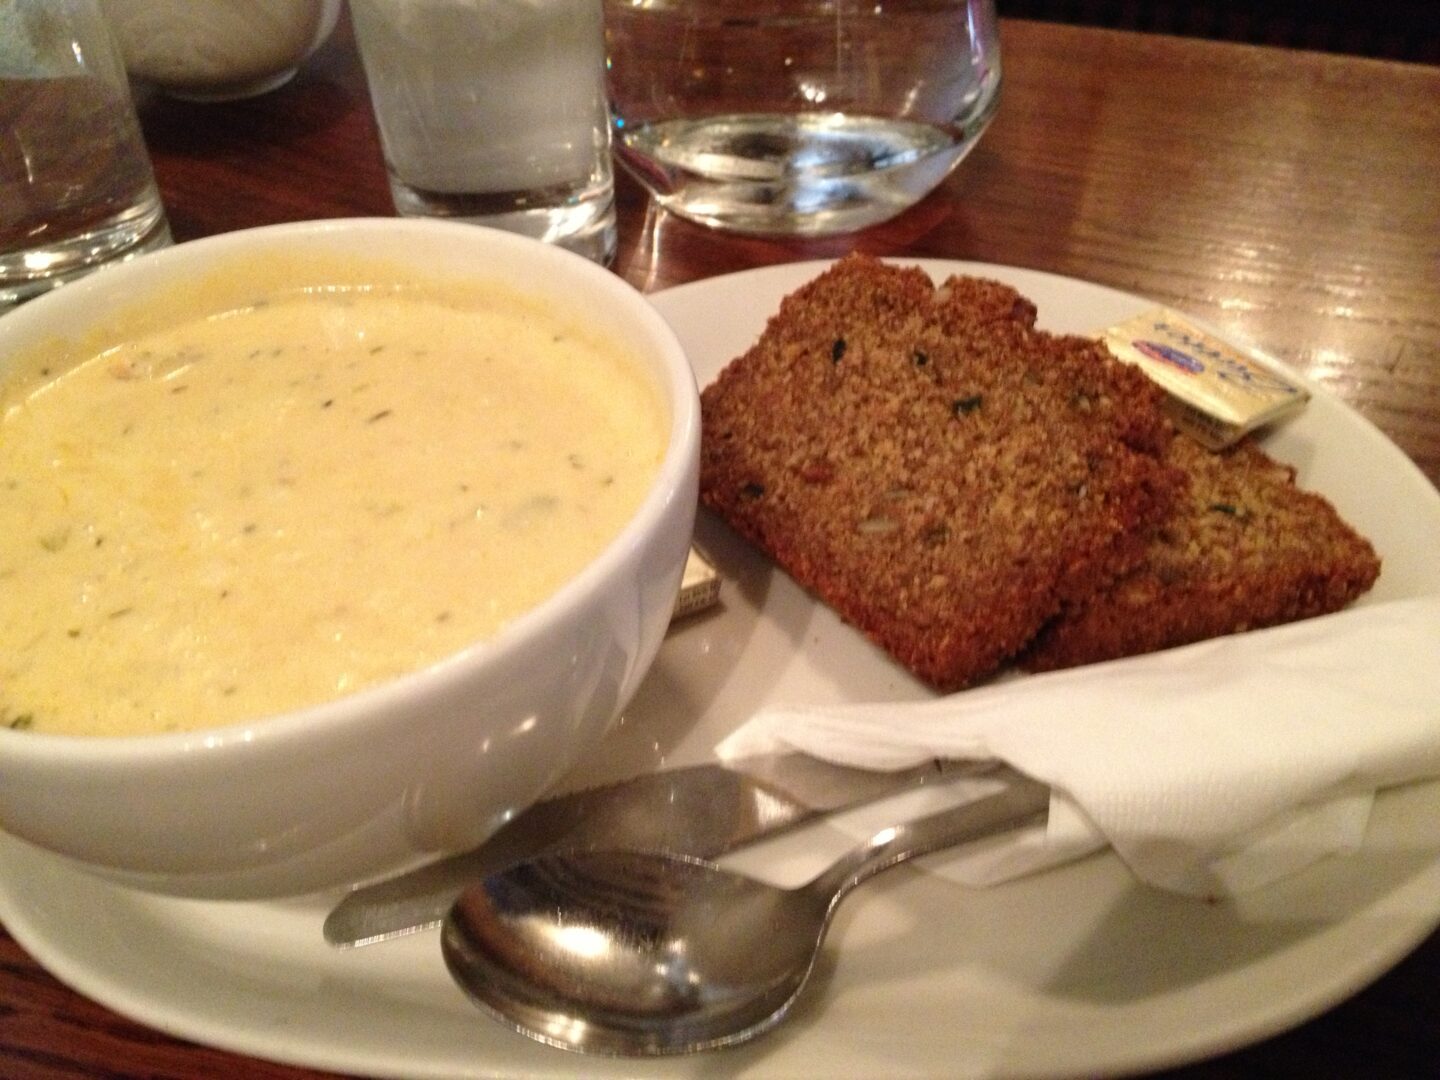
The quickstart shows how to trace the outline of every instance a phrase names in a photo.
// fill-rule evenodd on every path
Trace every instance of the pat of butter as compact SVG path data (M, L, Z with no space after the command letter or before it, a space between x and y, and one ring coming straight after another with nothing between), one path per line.
M708 608L718 601L720 588L720 578L717 572L698 551L692 548L688 557L672 616L673 621Z
M1299 410L1308 400L1310 392L1251 353L1242 350L1193 324L1182 316L1162 306L1103 330L1100 337L1118 358L1137 365L1170 395L1177 424L1211 449L1222 449L1256 428Z

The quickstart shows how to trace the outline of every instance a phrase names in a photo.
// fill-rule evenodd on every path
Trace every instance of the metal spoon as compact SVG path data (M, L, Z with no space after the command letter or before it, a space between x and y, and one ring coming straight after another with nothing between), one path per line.
M1009 783L1001 793L879 832L806 885L784 890L689 857L650 852L592 851L547 854L515 865L466 888L445 919L441 949L452 975L483 1009L502 1022L543 1043L575 1051L632 1056L676 1054L739 1044L771 1029L784 1018L806 982L838 902L856 885L903 860L1040 819L1048 803L1049 788L1007 770Z

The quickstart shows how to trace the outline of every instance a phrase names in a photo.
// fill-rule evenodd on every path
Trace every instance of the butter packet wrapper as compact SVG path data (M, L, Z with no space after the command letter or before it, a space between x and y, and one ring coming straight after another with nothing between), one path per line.
M1202 329L1174 311L1159 307L1103 330L1100 337L1116 357L1137 365L1170 395L1176 423L1212 450L1222 449L1257 428L1300 410L1309 399L1308 391L1252 353L1244 351Z
M718 572L693 546L689 553L682 577L681 585L671 617L673 622L711 607L718 601L721 581Z

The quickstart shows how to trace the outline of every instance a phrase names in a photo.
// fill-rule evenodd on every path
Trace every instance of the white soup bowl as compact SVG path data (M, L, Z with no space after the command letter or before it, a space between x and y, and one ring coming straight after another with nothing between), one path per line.
M171 894L242 897L285 895L356 882L438 853L472 846L543 792L593 748L637 688L664 636L689 548L696 504L699 410L694 377L674 333L640 294L608 271L555 246L477 226L421 220L358 219L271 226L194 241L98 272L0 317L0 382L16 357L47 341L84 338L152 296L207 274L227 260L318 255L381 261L407 280L494 281L626 345L654 384L669 414L670 438L652 488L621 533L562 588L494 636L426 668L325 704L211 730L143 736L89 737L0 729L0 828L30 843L130 884Z

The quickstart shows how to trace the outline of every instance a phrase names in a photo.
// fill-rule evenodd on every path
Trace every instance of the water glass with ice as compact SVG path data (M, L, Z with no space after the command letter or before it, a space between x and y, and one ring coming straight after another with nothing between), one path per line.
M603 74L602 0L351 0L351 14L375 112L394 203L400 215L448 218L507 229L558 244L604 263L615 253L615 222L609 128Z
M0 312L110 263L170 244L170 232L118 50L97 0L0 0Z
M1001 75L994 0L628 0L605 0L609 91L618 157L663 206L687 218L747 234L818 235L848 232L885 220L908 208L937 186L973 146L997 110Z

